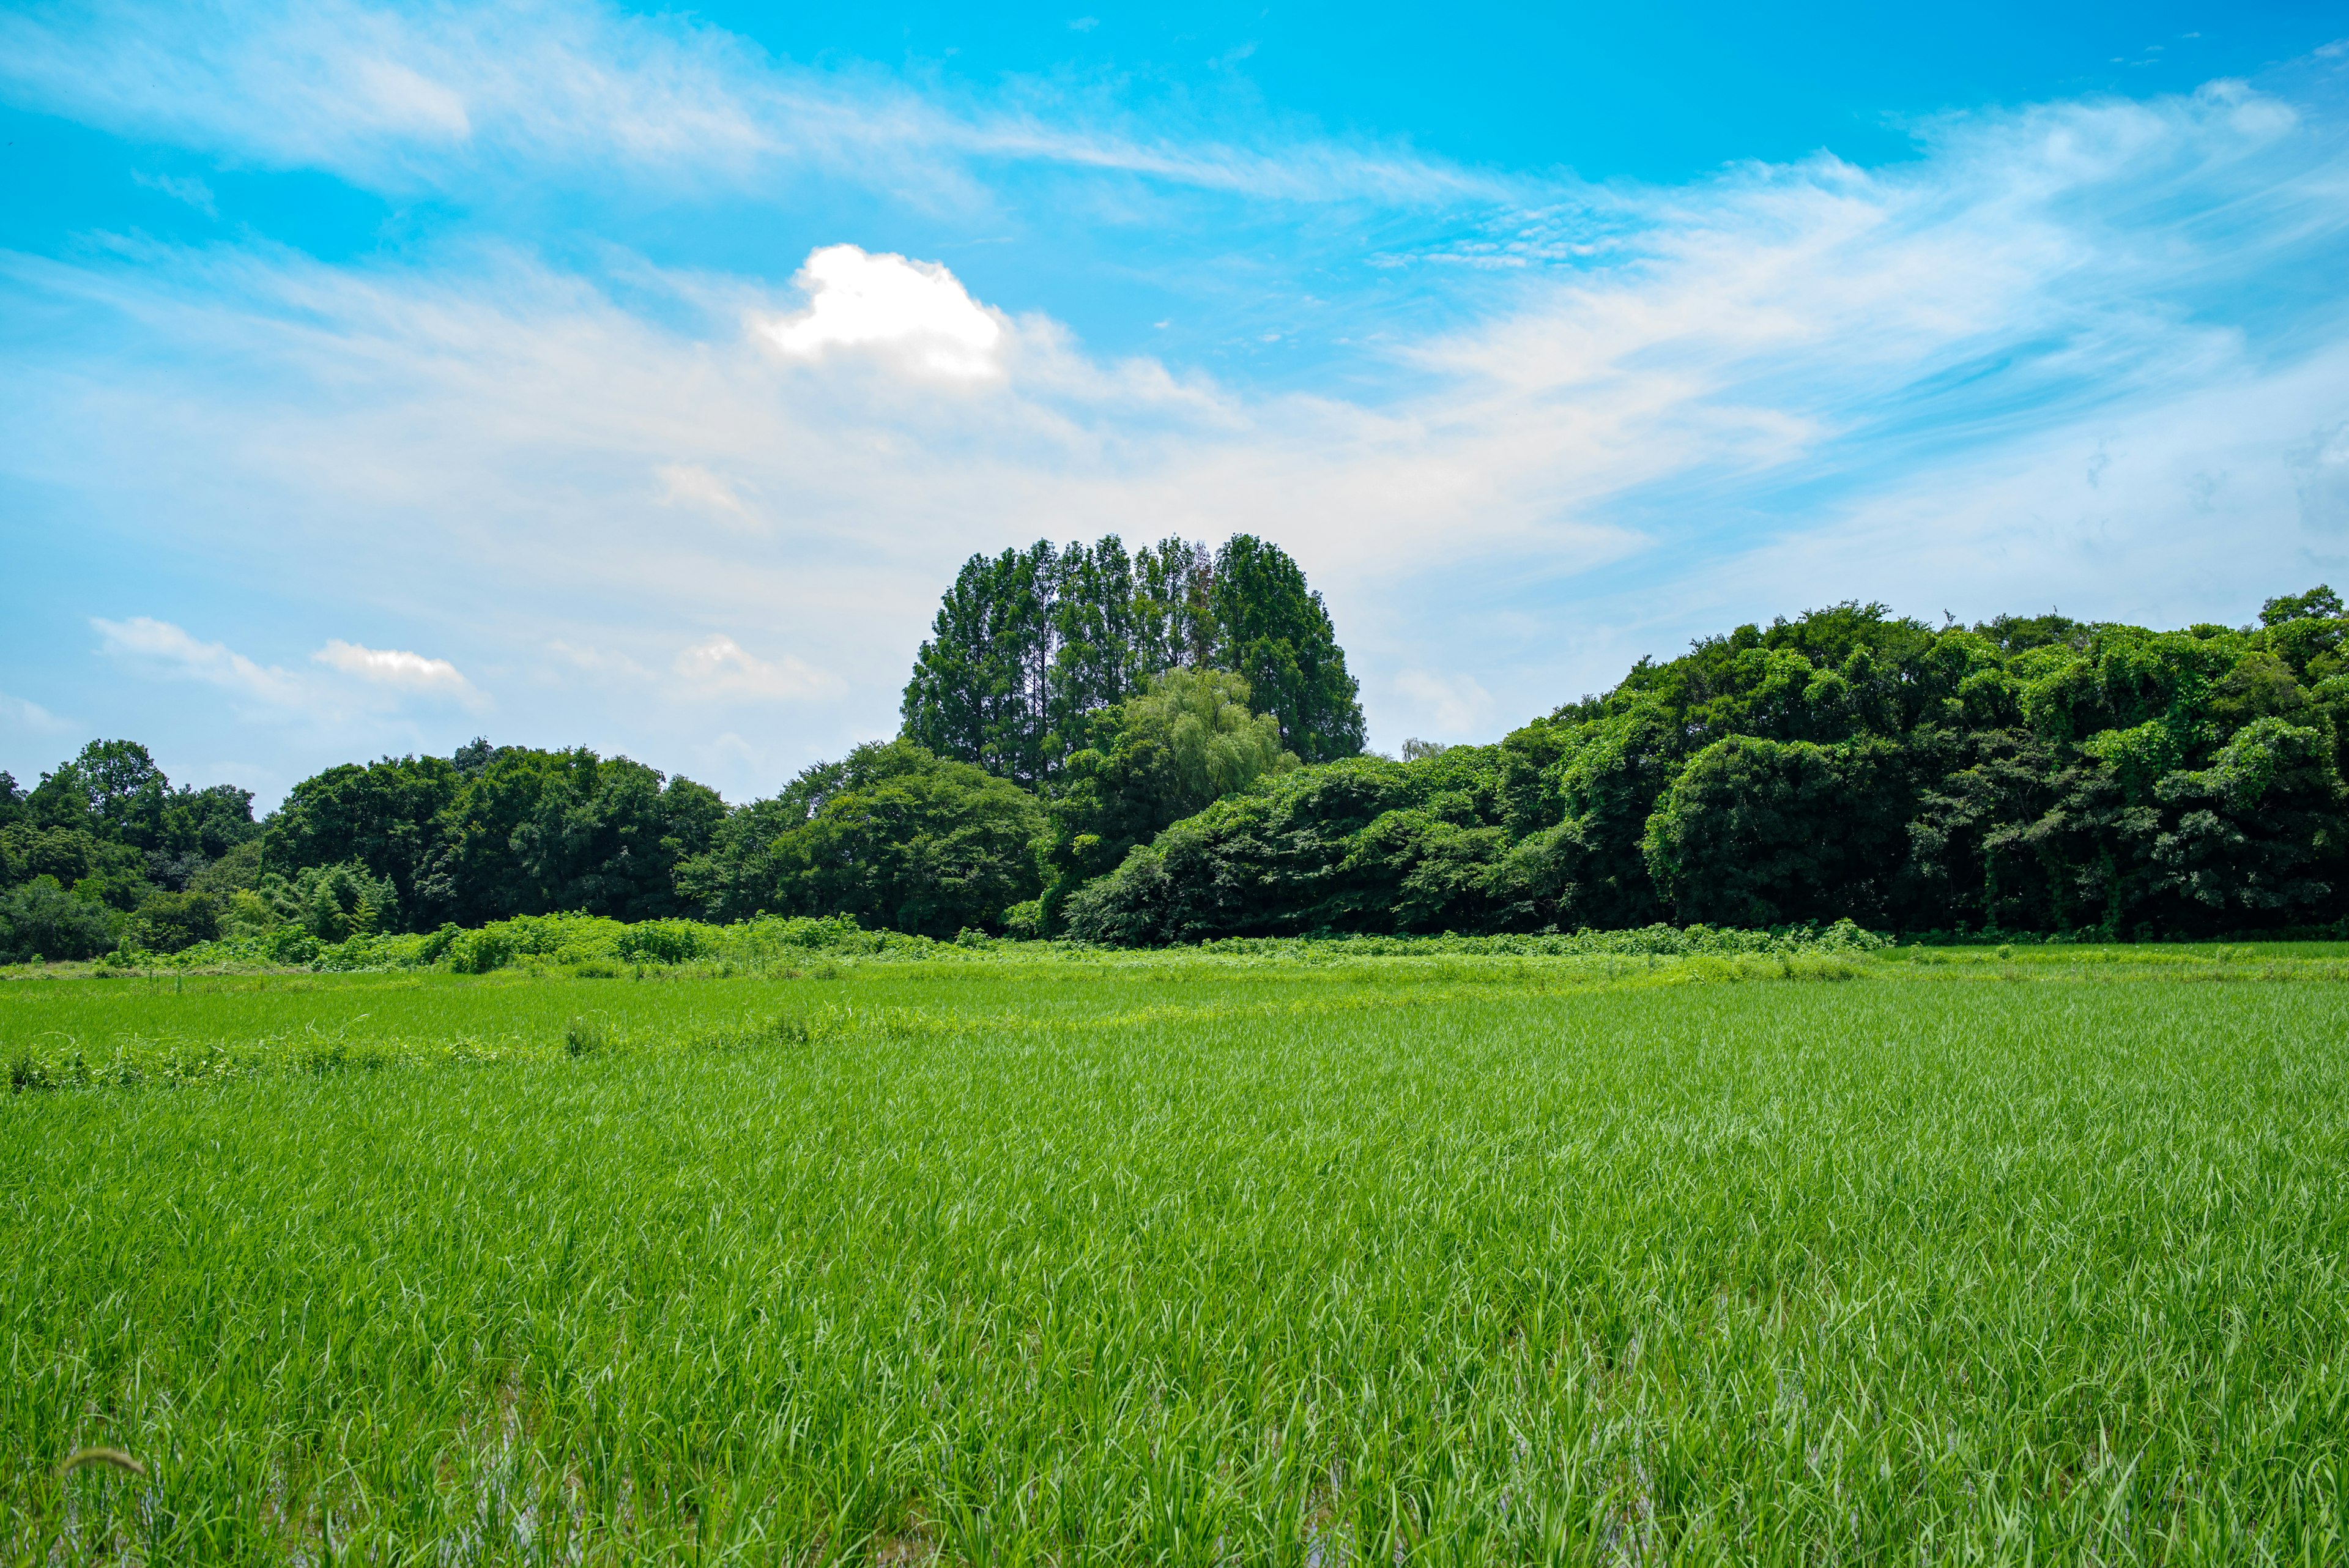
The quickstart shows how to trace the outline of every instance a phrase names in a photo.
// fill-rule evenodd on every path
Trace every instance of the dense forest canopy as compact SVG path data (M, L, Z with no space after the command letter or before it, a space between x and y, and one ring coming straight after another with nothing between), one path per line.
M707 788L620 757L472 743L453 754L337 766L304 782L262 823L243 790L177 788L134 742L95 742L27 791L0 774L0 953L74 958L120 948L170 950L223 933L298 929L322 940L573 910L626 919L849 914L867 924L947 937L967 929L1143 944L1255 934L1605 929L1663 921L1763 926L1845 919L1894 932L2183 936L2338 925L2349 918L2349 615L2327 587L2267 601L2256 624L2160 630L2044 615L1936 627L1852 602L1710 638L1485 745L1405 746L1403 760L1360 754L1361 714L1326 613L1286 556L1241 537L1214 555L1177 541L1128 556L1115 538L973 559L949 591L906 691L905 732L807 770L774 797L730 808Z
M1071 901L1071 929L1101 940L1151 941L1321 929L1464 931L1640 925L1655 919L1763 925L1847 918L1888 929L2179 935L2334 922L2344 915L2343 741L2349 695L2341 601L2323 587L2267 603L2257 627L2198 626L2171 632L2042 616L1938 628L1852 603L1705 639L1670 663L1642 660L1611 693L1566 705L1487 747L1455 747L1409 763L1366 758L1279 776L1174 825Z

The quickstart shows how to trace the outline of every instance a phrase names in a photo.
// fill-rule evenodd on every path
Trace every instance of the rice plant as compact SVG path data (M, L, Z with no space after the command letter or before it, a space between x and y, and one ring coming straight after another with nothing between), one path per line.
M16 982L0 987L0 1041L21 1091L0 1098L0 1174L11 1242L0 1258L0 1502L10 1554L38 1561L1455 1563L2338 1561L2349 1549L2349 995L2338 960L2266 951L1988 951L1832 957L1436 954L1309 960L1272 953L835 965L826 978L636 979L316 975Z

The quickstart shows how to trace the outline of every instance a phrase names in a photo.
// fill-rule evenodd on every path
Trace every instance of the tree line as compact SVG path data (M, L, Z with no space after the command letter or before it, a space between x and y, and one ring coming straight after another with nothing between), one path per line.
M1640 662L1612 692L1567 704L1490 745L1453 747L1402 763L1366 756L1273 777L1170 826L1068 901L1066 929L1096 941L1152 942L1319 930L1476 931L1634 928L1655 920L1757 927L1844 919L1902 933L2016 932L2143 939L2330 925L2349 915L2348 664L2341 599L2324 587L2266 601L2257 625L2160 630L2044 615L1938 628L1853 602L1702 640L1679 659Z
M2044 615L1937 627L1851 602L1710 638L1485 745L1406 745L1402 759L1364 754L1357 693L1321 599L1277 547L1240 535L1216 552L1175 540L1128 553L1117 539L973 557L947 593L905 690L901 733L806 770L772 797L730 807L708 788L624 758L473 742L454 753L341 765L304 781L262 822L241 789L174 787L140 745L96 742L27 791L0 774L0 953L69 958L296 926L324 940L558 912L732 920L762 914L852 915L867 925L947 937L967 929L1127 944L1313 932L1496 932L1693 923L1755 927L1849 919L1881 930L2151 938L2327 926L2349 917L2349 617L2329 587L2267 600L2256 624L2161 630Z

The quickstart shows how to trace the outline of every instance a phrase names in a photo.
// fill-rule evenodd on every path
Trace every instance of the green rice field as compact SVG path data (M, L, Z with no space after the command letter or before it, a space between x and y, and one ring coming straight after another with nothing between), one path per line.
M1685 958L1321 955L1288 952L824 961L752 973L28 976L0 981L0 1043L16 1092L0 1097L0 1558L28 1563L2338 1563L2349 1559L2349 963L2331 949L1902 950L1875 955ZM91 1446L135 1461L63 1469Z

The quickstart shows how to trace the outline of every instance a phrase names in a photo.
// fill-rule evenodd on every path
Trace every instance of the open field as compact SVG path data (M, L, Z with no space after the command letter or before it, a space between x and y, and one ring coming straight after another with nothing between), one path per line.
M21 979L0 985L0 1046L22 1091L1 1098L0 1515L12 1560L1249 1562L2330 1562L2349 1555L2349 969L2336 950L2230 947L1718 959L1172 956L812 962L753 976L584 980L523 973ZM82 1445L119 1446L150 1473L57 1467Z

